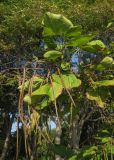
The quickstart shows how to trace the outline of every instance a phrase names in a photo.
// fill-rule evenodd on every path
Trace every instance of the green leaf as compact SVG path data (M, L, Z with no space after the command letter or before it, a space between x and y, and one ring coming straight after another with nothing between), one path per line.
M82 36L78 36L74 38L70 39L70 40L67 45L68 46L79 46L79 47L86 44L87 43L92 39L93 39L93 36L92 35L88 36L90 35L80 35Z
M26 96L25 94L24 101L25 102L29 104L30 105L34 105L32 104L39 103L37 102L41 100L41 95L33 95L31 96L27 94Z
M81 46L81 49L88 52L92 53L96 53L96 49L93 47L89 45L84 45L86 46Z
M98 87L105 86L114 86L114 79L112 80L105 80L93 82L94 85Z
M91 91L86 94L88 99L93 101L93 100L97 102L95 103L97 103L99 107L103 108L105 105L105 104L102 100L99 94L95 91Z
M114 18L112 21L108 23L107 28L110 28L114 26Z
M68 159L70 160L77 160L77 156L73 156Z
M59 75L55 74L53 74L52 77L55 82L63 86L64 87L65 85L65 88L70 89L77 87L79 87L81 84L81 80L76 78L77 77L73 74L61 74L61 78Z
M44 37L44 41L46 45L46 47L52 50L54 50L57 46L57 44L55 44L52 37Z
M45 80L43 78L36 76L35 76L31 78L31 83L32 81L31 86L32 84L32 88L33 92L37 87L38 89L39 85ZM30 80L27 80L24 84L24 90L27 91L28 91L30 84ZM23 88L22 87L22 86L23 85L19 86L19 89Z
M43 21L44 27L44 35L46 36L61 35L65 34L72 26L73 28L73 26L72 22L65 17L60 14L55 14L48 12L47 12L44 17Z
M44 84L46 85L43 85L32 93L32 96L41 95L48 95L48 92L50 88L50 85L48 84Z
M96 40L89 42L84 46L82 46L82 49L89 52L95 53L99 51L103 51L107 48L104 43L100 40Z
M95 40L90 42L87 44L93 47L98 50L103 49L107 48L106 47L104 43L100 40Z
M50 101L48 97L45 97L42 101L41 96L37 95L31 95L33 96L25 95L24 100L24 102L28 103L30 106L33 105L35 106L35 109L40 110L41 110L48 106L51 101Z
M25 95L24 100L23 98L24 102L28 102L26 103L31 104L31 97L29 95Z
M114 144L111 145L111 143L108 143L106 146L106 147L108 154L114 154Z
M71 149L61 145L51 144L49 145L51 146L49 146L52 151L57 154L65 158L71 158L69 157L73 156L74 153Z
M46 95L50 97L48 98L52 101L54 101L62 92L62 85L59 84L55 82L54 81L52 85L50 84L46 84L42 86L38 89L32 93L32 96L39 95ZM53 88L52 86L53 84Z
M66 71L70 69L70 63L68 62L64 63L61 63L61 66L62 70Z
M63 87L61 87L63 86L55 82L53 82L53 87L51 86L48 94L51 101L53 101L60 95L61 95Z
M113 59L112 58L107 56L108 57L106 57L97 65L95 69L100 70L101 71L111 67L113 64Z
M82 30L81 26L73 26L75 27L71 27L66 33L65 36L68 37L73 37L81 35Z
M90 146L87 148L85 148L83 155L83 157L88 157L88 156L96 154L96 152L98 149L98 147L96 146Z
M37 110L41 110L45 108L49 105L50 101L49 98L45 97L40 104L35 107Z
M44 54L44 58L47 58L49 60L53 60L53 61L57 59L62 56L62 53L58 51L54 50L50 51L49 51Z

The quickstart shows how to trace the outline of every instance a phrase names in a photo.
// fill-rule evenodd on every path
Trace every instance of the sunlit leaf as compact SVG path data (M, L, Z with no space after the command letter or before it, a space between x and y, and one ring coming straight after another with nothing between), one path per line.
M70 63L66 62L67 63L61 63L61 66L62 70L66 71L70 69Z
M26 103L31 104L31 97L29 95L25 95L24 100L24 102L28 102Z
M89 42L84 46L80 47L84 50L92 53L95 53L99 51L104 51L106 48L107 50L107 48L104 43L100 40L96 40Z
M47 35L49 36L58 35L62 35L66 33L72 26L73 28L73 26L72 22L65 17L59 14L55 14L48 12L47 12L44 17L43 21L44 29L44 35L47 36Z
M107 48L106 47L104 43L100 40L95 40L90 42L87 44L93 47L98 50L103 49Z
M47 95L50 88L50 85L48 84L44 84L46 85L43 85L32 93L32 96L41 95Z
M88 156L96 154L96 152L98 149L98 147L96 146L88 146L90 147L86 148L83 154L83 157L88 157Z
M32 96L39 95L46 95L50 97L48 98L52 101L54 101L62 92L62 85L59 84L55 82L54 81L52 85L50 84L46 84L42 86L38 89L32 93Z
M81 84L81 80L77 78L74 74L61 74L61 76L57 75L58 74L53 74L52 76L54 81L59 84L68 89L75 88L75 87L79 87Z
M48 59L49 60L55 60L62 56L62 53L58 51L54 50L50 51L49 51L44 54L44 58Z

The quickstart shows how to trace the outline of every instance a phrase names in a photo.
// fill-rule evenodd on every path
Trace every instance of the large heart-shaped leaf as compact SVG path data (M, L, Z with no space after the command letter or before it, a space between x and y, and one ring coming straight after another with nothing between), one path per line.
M41 95L47 95L48 92L50 88L50 85L48 84L44 84L46 85L43 85L32 93L32 96Z
M60 14L55 14L48 12L47 12L44 17L43 21L44 27L44 35L46 36L61 35L65 34L72 26L73 28L73 26L72 22L65 17Z
M52 77L55 82L59 84L68 89L75 88L75 87L79 87L81 84L81 80L80 79L76 79L78 78L73 74L61 74L61 76L57 75L58 74L53 74Z
M54 101L62 92L62 87L63 89L62 85L59 84L55 82L52 83L54 84L46 84L42 86L38 89L32 93L32 96L41 95L46 95L50 97L48 98L52 101Z
M61 95L63 87L61 87L63 86L55 82L53 82L53 87L51 86L49 91L48 94L51 101L53 101L60 95Z
M62 56L62 53L58 51L54 50L50 51L49 51L44 54L44 57L49 60L53 60L53 61L57 59Z

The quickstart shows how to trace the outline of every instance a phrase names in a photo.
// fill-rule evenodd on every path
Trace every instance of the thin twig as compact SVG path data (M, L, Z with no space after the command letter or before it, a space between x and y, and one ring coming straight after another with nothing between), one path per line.
M62 76L60 72L60 70L61 69L57 68L58 73L61 79L63 86L66 90L74 106L76 107L76 105L72 97L72 96L69 91L66 87L64 83L63 77Z
M53 93L54 100L54 104L57 118L58 123L60 128L61 128L60 119L59 118L57 106L56 100L55 93L53 86L53 82L51 76L49 76L50 80Z

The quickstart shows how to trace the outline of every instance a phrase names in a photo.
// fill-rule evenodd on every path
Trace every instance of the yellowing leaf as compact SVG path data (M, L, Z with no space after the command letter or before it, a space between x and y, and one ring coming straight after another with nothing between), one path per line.
M86 95L88 99L96 102L98 106L102 108L105 107L105 101L106 101L109 96L110 98L110 94L108 90L104 88L103 88L99 87L101 88L91 89L86 93Z
M90 91L89 93L88 91L86 95L88 99L93 101L93 100L97 102L95 103L97 103L99 107L103 108L105 105L105 104L102 100L99 94L95 91Z
M37 125L40 117L39 113L37 111L33 110L33 112L30 117L31 121L31 126L30 126L33 130L36 124Z

